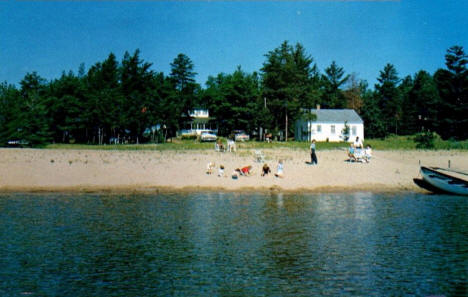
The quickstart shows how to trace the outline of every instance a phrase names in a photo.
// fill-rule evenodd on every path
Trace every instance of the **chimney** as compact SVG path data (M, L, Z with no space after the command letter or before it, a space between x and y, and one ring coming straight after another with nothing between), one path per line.
M320 110L320 104L317 104L316 107L317 110Z

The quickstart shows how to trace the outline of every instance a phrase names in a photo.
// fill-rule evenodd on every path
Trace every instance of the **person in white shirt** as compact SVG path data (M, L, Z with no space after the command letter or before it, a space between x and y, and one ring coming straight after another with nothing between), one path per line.
M362 139L361 141L357 135L355 142L354 140L354 147L357 148L363 148L363 146Z
M369 163L372 156L372 149L370 145L367 145L365 149L365 152L364 157L365 161Z

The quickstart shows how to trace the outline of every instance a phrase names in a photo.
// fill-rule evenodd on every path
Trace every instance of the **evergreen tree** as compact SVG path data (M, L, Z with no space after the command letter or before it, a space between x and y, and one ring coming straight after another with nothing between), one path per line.
M425 130L434 131L438 131L439 126L438 111L440 100L436 86L430 74L422 70L415 74L414 85L409 94L410 108L416 111L416 113L412 115L410 127L418 127L410 132L414 133Z
M437 70L434 76L441 100L440 109L440 126L439 130L442 138L468 139L468 131L466 128L468 125L468 95L468 73L467 68L468 58L461 46L453 46L447 50L447 54L445 56L447 69L441 69Z
M286 40L277 48L266 55L267 60L263 65L262 69L263 75L263 93L262 97L266 98L267 103L267 107L272 115L273 121L271 125L275 130L285 130L287 136L288 132L292 132L294 128L290 123L294 123L296 119L301 116L300 108L310 108L318 102L318 96L320 93L317 87L317 83L319 79L317 68L310 56L306 54L302 45L298 43L295 47L290 46Z
M48 86L48 94L46 102L49 120L51 120L52 136L55 142L66 142L78 140L85 140L82 138L85 125L83 118L85 91L81 79L77 77L71 72L67 74L63 73L60 79L52 81Z
M123 126L130 131L132 137L135 141L139 142L145 129L152 125L153 119L151 118L152 112L147 109L153 99L152 97L154 86L154 72L150 68L152 64L142 61L139 56L141 52L137 49L131 57L127 51L124 55L121 67L121 88L124 99L123 110Z
M171 65L170 81L173 83L175 95L170 97L176 101L171 104L174 108L174 112L179 116L179 126L183 125L183 122L188 120L190 116L189 112L195 108L198 102L197 97L200 87L195 81L196 72L194 72L194 65L190 58L184 54L180 53L173 61Z
M18 104L13 104L13 113L15 116L11 121L7 123L7 134L13 139L25 140L34 146L41 145L50 141L50 130L44 98L46 81L35 72L31 73L27 73L20 83L21 87L18 99L19 100Z
M416 133L418 130L418 125L417 121L418 115L418 111L414 101L413 103L414 98L410 96L410 92L414 86L414 82L412 77L408 75L402 81L398 88L399 88L401 96L402 106L402 115L401 122L400 133L404 135L410 135Z
M348 80L350 76L348 75L344 76L344 72L343 68L338 66L334 60L329 67L325 69L326 75L322 75L322 79L324 88L323 101L323 106L326 108L346 108L346 99L341 88Z
M124 105L125 101L120 89L119 65L114 54L112 52L106 60L101 63L97 63L89 69L86 81L86 96L85 111L83 115L88 132L88 141L101 144L107 141L110 136L114 136L119 133L119 128L125 126L125 119L132 116L127 113L128 109Z
M228 136L231 131L237 129L241 129L245 130L249 133L253 131L257 125L256 113L259 94L259 81L257 73L246 74L239 65L235 72L229 75L219 74L217 78L209 77L207 84L207 90L204 97L209 103L209 108L216 119L220 128L219 134Z
M0 84L0 145L4 145L12 138L11 134L15 131L10 131L10 123L14 121L17 115L17 113L21 111L20 104L20 94L16 87L13 85L8 84L5 82Z
M379 107L382 113L383 121L385 128L385 134L392 133L398 134L402 111L401 96L398 86L399 81L398 74L395 68L392 64L387 64L381 72L380 70L380 77L377 79L379 83L375 85L376 93Z

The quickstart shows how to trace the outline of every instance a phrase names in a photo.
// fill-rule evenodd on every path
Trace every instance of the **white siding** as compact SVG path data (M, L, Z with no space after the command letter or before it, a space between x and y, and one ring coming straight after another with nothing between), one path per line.
M324 141L337 142L343 141L343 137L342 132L345 126L344 123L327 123L311 122L299 121L296 125L296 140L309 141L313 139L317 141ZM357 136L364 141L364 128L363 124L347 124L350 128L350 133L348 141L351 142L355 140L356 136ZM335 128L335 133L332 133L332 126L336 127Z

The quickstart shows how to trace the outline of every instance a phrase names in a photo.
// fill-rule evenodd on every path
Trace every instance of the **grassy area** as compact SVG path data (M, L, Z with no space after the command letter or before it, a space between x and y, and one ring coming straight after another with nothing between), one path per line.
M117 150L205 150L214 149L214 143L211 142L201 143L195 140L186 140L174 139L173 142L169 142L161 144L143 144L97 145L75 144L49 144L44 148L53 149L72 149ZM393 136L385 139L366 139L364 145L370 144L374 149L381 150L412 150L416 149L416 144L413 140L413 136ZM307 150L310 144L307 142L287 141L289 142L273 142L269 143L265 142L250 141L248 142L236 142L238 149L263 149L284 148L296 150ZM453 149L464 150L468 150L468 140L462 141L445 141L438 138L435 142L435 150L448 150ZM337 143L318 142L316 148L321 150L347 148L348 144L343 142ZM222 139L225 145L227 140Z

